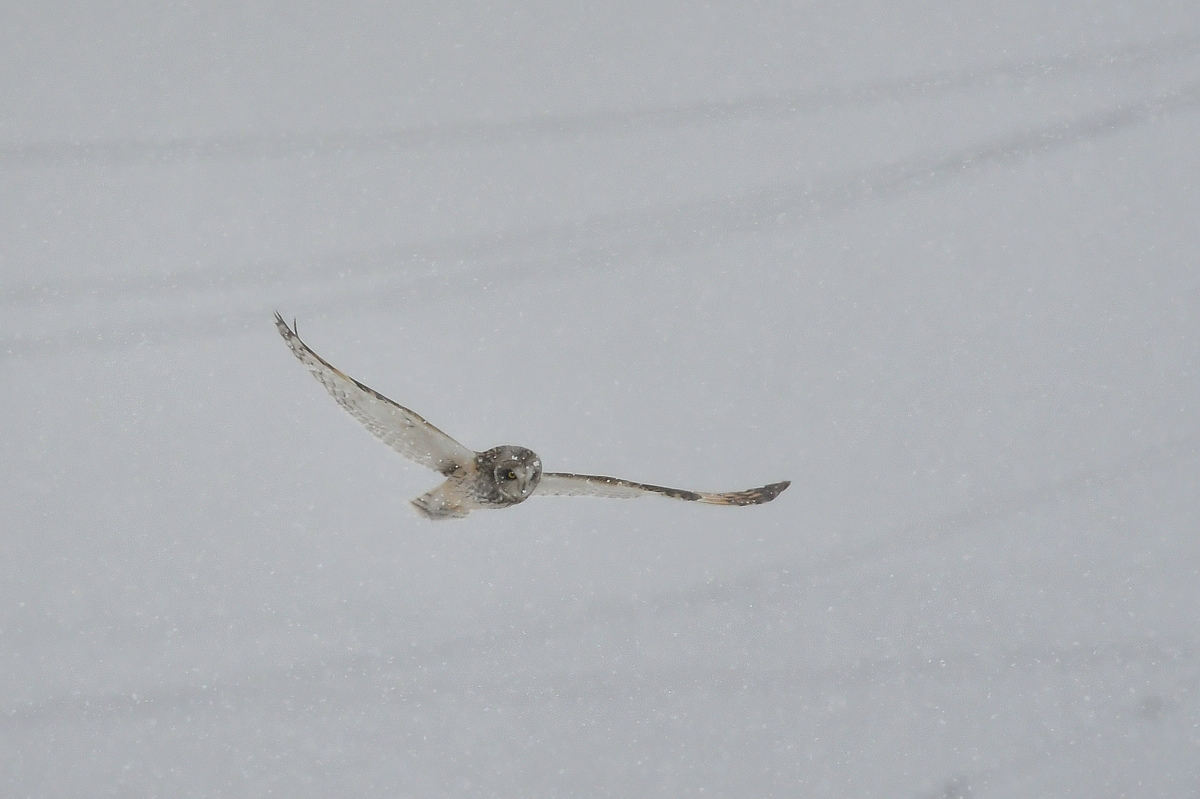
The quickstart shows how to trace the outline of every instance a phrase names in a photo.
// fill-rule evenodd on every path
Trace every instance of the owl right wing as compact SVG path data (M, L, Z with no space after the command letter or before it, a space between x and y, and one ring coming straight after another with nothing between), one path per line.
M705 493L639 483L611 477L562 473L544 473L533 493L537 495L586 496L613 498L634 498L651 494L658 494L674 498L708 504L738 506L762 504L771 501L790 485L790 481L784 481L742 491L722 493Z
M327 362L304 343L277 312L275 318L278 331L295 355L343 408L377 437L400 454L423 465L447 475L468 467L474 460L476 454L415 413L345 374Z

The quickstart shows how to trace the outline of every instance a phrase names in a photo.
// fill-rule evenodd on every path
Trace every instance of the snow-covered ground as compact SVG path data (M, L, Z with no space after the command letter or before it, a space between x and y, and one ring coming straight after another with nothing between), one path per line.
M1200 794L1200 4L1186 2L819 2L804 4L557 3L299 4L25 4L0 10L0 796L39 797L457 796L1194 797ZM478 449L509 442L533 447L551 470L596 472L704 490L731 490L789 478L793 487L764 507L724 509L660 500L541 499L456 522L427 523L406 504L439 478L391 453L345 415L292 358L271 323L277 308L330 360Z

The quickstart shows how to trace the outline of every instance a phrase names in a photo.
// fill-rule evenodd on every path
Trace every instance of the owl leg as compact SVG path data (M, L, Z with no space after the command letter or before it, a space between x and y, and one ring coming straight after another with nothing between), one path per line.
M473 508L464 501L464 497L458 487L449 480L443 484L411 501L412 505L425 517L434 520L466 517Z

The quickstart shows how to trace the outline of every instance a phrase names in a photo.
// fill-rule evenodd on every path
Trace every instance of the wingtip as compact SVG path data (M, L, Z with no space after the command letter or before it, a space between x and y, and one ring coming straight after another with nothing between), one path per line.
M295 318L290 326L279 312L275 310L274 317L275 323L278 330L285 338L289 338L294 337L299 338L298 333L298 325Z
M757 489L753 489L744 493L739 499L739 504L764 504L772 501L780 495L790 485L790 481L782 481L763 486Z
M782 481L747 490L722 494L710 494L700 495L699 501L711 504L740 506L765 504L773 500L790 485L790 481Z
M786 480L764 486L762 490L763 494L762 502L768 502L774 499L791 485L791 480Z

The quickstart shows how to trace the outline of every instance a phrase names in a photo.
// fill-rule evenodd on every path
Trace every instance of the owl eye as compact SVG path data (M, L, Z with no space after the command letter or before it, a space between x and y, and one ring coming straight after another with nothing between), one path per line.
M513 469L508 469L503 477L507 480L515 480L517 477Z

